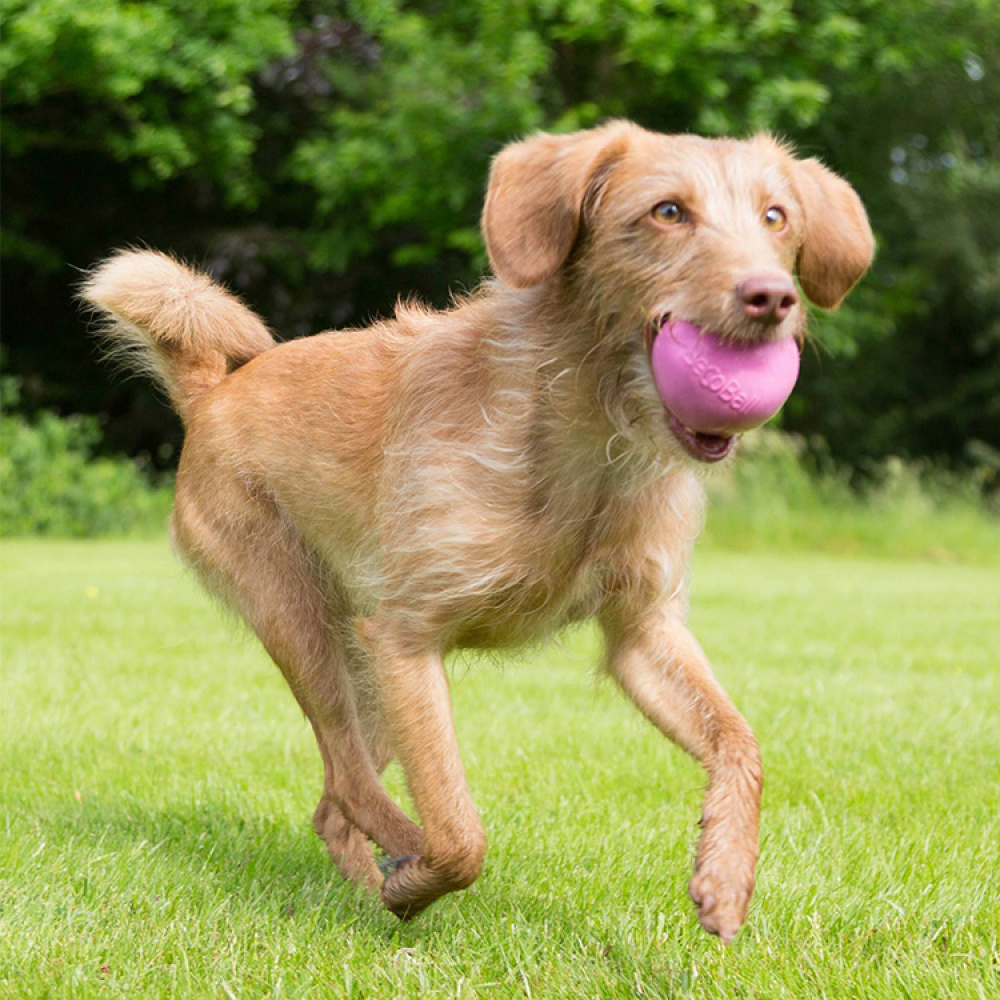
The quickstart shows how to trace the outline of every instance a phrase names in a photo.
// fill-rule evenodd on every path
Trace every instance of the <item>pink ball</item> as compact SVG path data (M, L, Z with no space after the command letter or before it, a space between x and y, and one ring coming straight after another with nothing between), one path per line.
M663 325L652 346L651 359L654 378L664 406L688 429L705 434L733 434L758 426L777 413L790 394L797 380L800 360L798 346L793 338L748 345L723 342L719 337L685 321L669 321Z

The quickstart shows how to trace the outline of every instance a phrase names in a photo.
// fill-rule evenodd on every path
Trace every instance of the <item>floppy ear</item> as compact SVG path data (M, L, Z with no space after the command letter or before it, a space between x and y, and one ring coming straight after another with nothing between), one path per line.
M494 273L505 283L521 289L539 284L553 276L570 255L579 229L585 202L593 196L619 156L624 153L632 125L616 123L601 128L563 135L540 134L505 148L493 161L482 219L483 232Z
M815 159L793 162L793 181L805 218L805 231L798 258L798 276L804 292L812 302L824 309L835 309L870 266L874 252L874 241L865 210L857 194L849 184Z

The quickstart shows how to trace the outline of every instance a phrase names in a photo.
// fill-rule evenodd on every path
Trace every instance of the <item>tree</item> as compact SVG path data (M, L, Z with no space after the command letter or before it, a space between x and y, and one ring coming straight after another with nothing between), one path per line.
M9 3L2 69L6 87L4 276L10 365L25 376L24 399L110 414L109 437L118 446L151 450L177 429L141 388L122 386L108 399L105 376L94 373L69 299L67 263L85 267L115 244L144 241L205 262L253 303L285 337L387 314L399 294L416 293L436 304L476 282L486 262L477 225L489 159L507 140L538 128L571 129L626 115L655 130L742 134L770 128L847 175L866 198L881 242L877 268L843 313L815 324L822 354L787 414L788 426L827 436L835 453L855 460L892 451L960 458L972 437L998 448L997 393L997 243L984 210L997 199L1000 17L992 0L810 0L521 0L306 2L287 0L41 0ZM947 204L950 223L944 240L935 207Z

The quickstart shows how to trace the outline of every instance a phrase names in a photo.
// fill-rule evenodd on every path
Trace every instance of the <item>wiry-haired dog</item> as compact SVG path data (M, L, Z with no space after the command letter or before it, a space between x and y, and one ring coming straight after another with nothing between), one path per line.
M401 305L394 320L276 345L260 319L209 279L156 252L123 252L91 274L82 296L108 319L107 335L161 381L186 426L172 525L174 545L210 589L244 616L282 672L315 731L326 773L314 824L344 874L378 892L391 912L411 917L443 894L469 885L481 872L487 840L467 787L455 736L443 657L457 647L501 647L538 639L569 623L596 617L606 639L606 668L649 721L705 765L708 783L691 891L703 928L731 941L744 919L754 884L762 777L758 747L749 726L722 691L686 622L686 569L702 512L701 470L728 451L727 442L686 431L664 408L651 376L649 343L665 317L677 317L731 340L753 342L803 332L804 312L792 275L814 304L833 309L868 267L874 246L864 210L852 187L814 160L798 160L769 137L738 141L654 134L622 121L588 132L530 137L503 150L493 163L482 226L496 278L446 312ZM395 754L402 764L422 826L410 820L380 785L379 774ZM383 878L371 842L393 859Z

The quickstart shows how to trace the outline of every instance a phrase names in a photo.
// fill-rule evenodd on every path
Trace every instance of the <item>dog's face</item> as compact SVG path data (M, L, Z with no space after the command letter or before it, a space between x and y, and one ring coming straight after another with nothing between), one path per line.
M613 123L600 129L563 136L540 135L509 147L494 162L483 221L491 261L499 278L514 287L530 287L561 279L572 289L572 300L588 304L580 320L582 337L590 326L602 340L597 353L608 367L604 405L620 433L653 439L661 449L710 463L729 453L729 442L716 435L696 435L669 418L653 384L648 359L652 342L665 320L683 320L734 342L751 343L802 334L806 315L794 277L807 297L822 308L835 308L871 263L874 242L862 204L848 184L814 160L798 160L773 139L764 136L745 141L654 134L627 123Z

